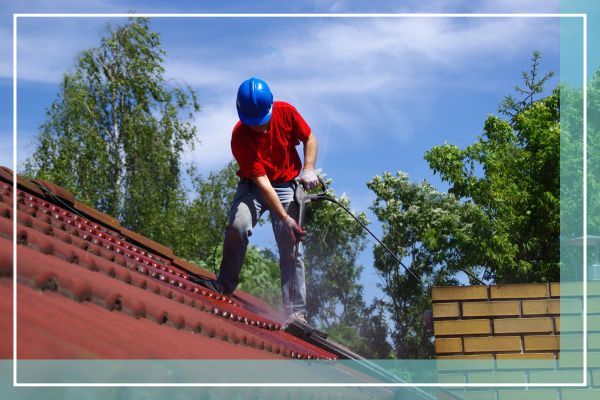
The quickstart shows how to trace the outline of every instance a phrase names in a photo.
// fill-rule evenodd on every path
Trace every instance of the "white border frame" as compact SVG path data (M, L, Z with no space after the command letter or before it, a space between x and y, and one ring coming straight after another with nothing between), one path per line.
M583 231L583 237L587 239L587 14L533 13L472 13L392 13L388 14L376 13L301 13L297 14L279 13L241 13L237 14L219 13L86 13L13 13L13 184L16 189L17 174L17 18L120 18L137 17L160 18L558 18L582 18L583 26ZM17 245L17 219L13 217L13 387L20 387L458 387L462 388L477 387L588 387L587 360L587 240L584 241L583 250L583 368L583 382L579 383L449 383L300 383L18 383L17 378ZM17 209L17 191L13 189L13 210Z

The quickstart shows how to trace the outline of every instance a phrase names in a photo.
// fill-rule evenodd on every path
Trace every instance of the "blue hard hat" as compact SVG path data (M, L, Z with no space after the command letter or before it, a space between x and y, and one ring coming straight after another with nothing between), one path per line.
M238 90L236 104L239 117L242 123L255 126L267 123L271 117L273 102L273 96L267 83L260 79L252 77L241 84Z

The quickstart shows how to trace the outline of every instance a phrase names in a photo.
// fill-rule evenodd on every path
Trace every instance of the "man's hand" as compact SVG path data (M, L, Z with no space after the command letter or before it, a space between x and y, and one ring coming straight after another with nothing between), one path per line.
M309 190L315 187L319 184L319 181L317 175L314 170L315 169L309 169L307 168L302 170L302 173L300 177L300 183L303 185L304 189Z
M294 238L295 236L295 238L297 242L301 241L305 238L306 234L306 233L291 216L287 215L283 222L287 230L288 229L291 233Z

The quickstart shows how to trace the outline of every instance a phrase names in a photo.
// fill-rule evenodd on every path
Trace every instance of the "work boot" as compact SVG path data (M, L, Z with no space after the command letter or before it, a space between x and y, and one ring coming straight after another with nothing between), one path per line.
M292 313L288 319L288 324L293 322L297 322L308 326L308 322L306 318L306 313L303 311L298 311L293 313Z
M203 284L205 287L219 294L220 295L224 295L223 290L220 284L215 280L206 280Z
M209 279L202 279L195 277L190 277L191 281L200 285L220 295L223 295L230 296L230 294L225 293L222 287L218 281L217 280Z

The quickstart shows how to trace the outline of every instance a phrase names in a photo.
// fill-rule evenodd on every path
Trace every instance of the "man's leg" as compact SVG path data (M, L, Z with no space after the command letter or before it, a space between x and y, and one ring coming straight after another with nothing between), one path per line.
M262 202L257 187L250 182L242 181L238 185L228 223L225 229L225 234L223 248L223 256L217 281L223 293L229 295L233 293L239 282L239 276L249 241L248 238L252 234L252 230L259 218L262 210Z
M303 262L304 249L301 242L297 243L294 234L288 230L277 216L271 214L272 223L273 229L279 252L279 262L281 273L282 300L286 317L290 317L293 313L300 312L305 313L306 309L306 294L304 260ZM294 187L290 184L282 187L274 187L284 208L290 216L297 220L298 216L298 209L297 205L293 200Z

